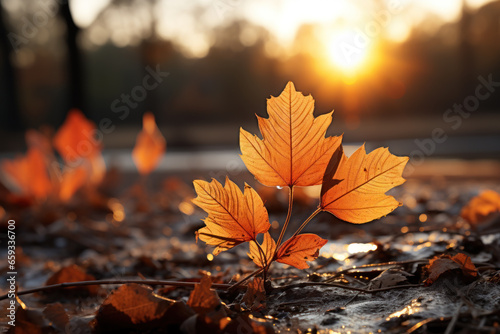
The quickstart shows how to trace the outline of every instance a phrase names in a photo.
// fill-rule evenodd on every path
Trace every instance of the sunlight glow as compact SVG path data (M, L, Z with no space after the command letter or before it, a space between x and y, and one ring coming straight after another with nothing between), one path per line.
M95 19L99 14L110 2L110 0L70 0L70 6L71 12L75 22L77 25L83 28L88 27Z
M342 30L332 35L326 45L328 56L333 65L347 73L352 73L361 67L367 60L369 52L369 47L357 47L354 43L354 41L357 37L356 33L351 30Z

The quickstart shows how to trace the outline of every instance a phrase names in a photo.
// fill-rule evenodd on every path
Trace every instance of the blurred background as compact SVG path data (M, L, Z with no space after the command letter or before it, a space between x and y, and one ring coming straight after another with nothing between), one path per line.
M288 81L294 81L297 90L313 96L316 101L315 115L336 110L328 135L344 133L345 143L360 143L366 141L373 146L389 145L394 154L405 154L418 159L422 156L476 158L500 157L500 1L480 0L324 0L299 1L287 0L68 0L2 0L0 10L0 128L0 150L4 153L25 150L24 132L31 128L58 129L70 108L78 108L99 127L103 119L106 128L102 137L106 149L132 149L145 111L153 111L170 150L238 149L238 127L257 133L256 114L266 116L266 97L279 95Z

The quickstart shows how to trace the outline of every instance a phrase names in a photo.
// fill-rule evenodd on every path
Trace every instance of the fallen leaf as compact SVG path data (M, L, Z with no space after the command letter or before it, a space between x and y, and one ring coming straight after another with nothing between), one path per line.
M61 181L59 185L59 197L61 201L65 202L72 198L76 191L77 191L84 185L87 180L87 171L84 167L80 166L76 168L68 168L63 172L61 177Z
M74 166L80 158L89 159L100 153L101 149L100 141L95 136L96 132L96 128L95 124L87 119L82 112L76 109L69 110L69 112L63 124L59 129L54 137L53 142L55 148L67 163Z
M398 157L390 153L387 148L379 148L367 155L363 144L349 159L343 153L338 167L332 169L333 176L324 181L323 185L320 208L350 223L362 224L386 215L398 207L400 203L391 196L385 195L388 190L405 182L401 175L409 157Z
M45 318L49 320L52 326L53 327L61 332L65 332L65 330L69 323L69 317L61 303L54 303L47 305L43 312Z
M303 269L310 268L306 261L312 261L318 257L320 248L324 246L328 241L314 234L300 234L289 239L280 246L276 255L276 261L282 263L287 264L299 269Z
M341 142L341 136L325 138L325 133L332 120L332 112L317 117L313 117L314 101L311 95L305 96L295 90L293 83L289 82L280 96L268 99L267 103L268 119L257 116L262 139L240 128L240 141L241 157L248 169L260 183L269 186L308 186L321 184L322 178L330 158Z
M165 151L166 145L166 141L156 125L154 115L150 112L146 112L143 117L143 128L137 137L136 144L132 152L132 158L140 174L148 174L155 169Z
M230 321L224 328L222 333L242 333L265 334L270 334L275 333L275 329L272 323L268 322L264 319L261 319L254 317L250 314L241 314Z
M126 284L121 286L110 294L102 304L99 309L96 315L96 322L97 332L107 333L110 332L149 332L155 329L162 328L167 331L166 326L172 324L178 329L183 321L193 315L194 313L184 302L179 302L156 295L150 287L136 284Z
M471 199L467 204L461 211L461 216L469 222L475 225L483 222L487 220L492 214L500 212L500 194L495 191L491 190L486 190L481 193L477 196Z
M370 281L369 285L369 289L377 289L395 286L402 282L407 282L407 277L412 275L404 271L396 269L387 269L381 273L376 277Z
M82 268L75 264L73 264L62 268L51 276L46 282L45 285L51 285L65 283L87 281L91 281L95 280L95 277L86 273ZM65 288L65 290L78 291L85 291L93 295L97 294L100 286L94 285L88 285L90 286L72 287Z
M212 282L210 276L203 276L200 281L200 284L197 284L191 293L187 305L190 306L197 314L205 314L213 310L222 303L221 302L215 290L211 289Z
M259 244L256 240L250 241L249 246L249 253L246 254L261 268L268 266L272 260L272 258L275 252L276 246L274 239L270 236L269 232L265 232L262 244Z
M426 271L429 273L429 277L424 281L424 285L428 286L434 283L440 276L453 270L460 270L465 278L469 279L477 277L478 273L476 268L472 262L469 256L462 253L459 253L452 257L448 255L443 255L429 260L429 264L425 267Z
M243 303L252 311L256 311L265 308L265 304L266 294L264 286L264 280L260 277L254 277L247 285L247 290L245 294L242 299L242 303Z
M213 179L210 183L205 181L199 180L194 181L194 186L198 196L192 202L207 212L208 216L204 221L206 226L196 232L196 236L207 244L216 246L212 254L216 255L246 241L255 240L258 234L267 232L270 226L267 210L258 194L249 186L245 184L244 193L227 177L224 188L217 180Z
M42 152L36 148L30 148L25 156L21 156L11 160L6 160L2 161L1 168L3 174L7 177L7 181L12 182L22 195L30 196L39 199L44 199L49 195L53 188L52 184L47 173L45 158Z

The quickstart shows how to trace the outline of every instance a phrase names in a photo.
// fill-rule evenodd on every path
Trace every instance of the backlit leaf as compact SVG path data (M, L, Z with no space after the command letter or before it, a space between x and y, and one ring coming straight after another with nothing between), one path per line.
M136 144L132 152L132 157L137 168L140 174L148 174L155 169L165 151L166 145L166 141L156 125L154 115L150 112L146 112L143 117L143 128L137 137Z
M303 269L310 268L306 261L312 261L318 257L320 248L324 246L328 241L314 234L300 234L289 239L280 246L276 255L276 261L293 266L299 269Z
M467 205L463 208L461 212L461 216L468 221L473 224L477 224L487 220L489 216L496 212L500 212L500 194L495 191L491 190L486 190L477 196L471 199Z
M36 148L30 148L25 156L21 156L11 160L6 160L2 161L1 168L3 174L7 177L7 181L13 183L19 190L21 194L33 197L38 199L42 199L46 198L53 188L46 169L46 159L42 152Z
M59 185L59 198L64 202L69 200L73 196L75 192L83 186L87 180L88 174L87 170L84 167L80 166L76 168L69 168L63 172L61 177L61 181Z
M251 241L249 244L249 251L248 255L258 266L262 268L268 265L271 261L274 254L276 248L276 244L273 238L270 236L269 232L264 233L264 238L262 244L257 244L257 241Z
M68 114L65 121L56 134L53 141L55 148L67 163L74 165L81 158L89 159L100 153L101 149L100 141L96 137L96 128L95 124L87 119L82 112L76 109L72 109Z
M208 216L204 221L206 226L197 231L197 237L208 244L216 246L213 252L216 255L223 251L231 248L246 241L255 240L257 234L267 232L270 226L267 210L258 194L249 186L245 184L244 194L228 177L224 187L215 179L210 182L199 180L194 181L194 186L198 196L192 202L207 212Z
M409 157L398 157L390 153L387 148L379 148L367 155L363 144L349 159L342 152L342 157L338 167L333 170L334 175L324 180L320 207L339 218L348 222L359 224L368 222L386 215L398 207L400 203L391 196L385 195L388 190L405 182L401 175Z
M325 138L325 133L332 120L332 112L317 117L313 117L314 101L311 95L305 96L295 90L293 83L289 82L280 96L270 98L267 103L268 119L257 116L262 139L242 129L240 131L240 141L241 157L248 169L256 178L261 183L268 186L308 186L320 184L327 165L333 153L341 143L341 137L331 137Z

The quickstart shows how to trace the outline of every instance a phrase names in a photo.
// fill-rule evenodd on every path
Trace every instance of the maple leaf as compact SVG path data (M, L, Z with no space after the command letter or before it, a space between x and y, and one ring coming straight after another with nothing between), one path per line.
M500 212L500 194L495 191L491 190L486 190L481 193L477 196L471 199L465 207L461 211L461 216L469 222L473 224L478 224L487 220L490 216L496 212Z
M85 158L89 159L100 153L101 149L100 143L95 136L96 128L95 124L87 119L82 112L76 109L69 110L69 112L63 124L59 129L54 137L53 142L55 148L67 163L74 163L81 158Z
M247 285L247 290L242 299L242 303L245 303L247 307L253 311L256 311L266 307L265 302L266 294L264 284L264 280L260 277L254 277Z
M21 156L11 160L4 160L1 165L1 170L8 178L19 190L24 195L31 196L38 199L43 199L47 197L53 188L52 184L47 173L45 155L37 148L30 148L25 156Z
M78 190L84 185L88 177L88 171L82 166L75 168L69 168L62 173L61 181L59 184L59 197L61 201L65 202L69 200L74 194Z
M215 309L215 308L221 304L221 301L216 291L211 289L212 282L209 276L206 275L201 278L200 283L196 285L191 293L187 303L192 309L198 313L204 314Z
M332 163L333 167L325 177L323 183L320 208L331 213L341 219L351 223L362 224L386 215L391 212L401 204L392 197L385 194L388 190L405 182L402 173L409 157L398 157L390 153L387 148L379 148L367 155L363 144L349 159L340 151L341 158L338 163Z
M159 162L162 155L164 154L166 146L166 141L156 125L154 115L150 112L146 112L143 117L143 128L137 137L136 144L132 152L132 158L140 174L148 174L155 169Z
M255 240L258 234L267 232L270 226L268 215L267 211L261 199L254 189L245 184L244 194L228 177L223 187L217 180L213 179L210 183L205 181L199 180L194 181L194 186L198 196L191 201L209 214L204 221L206 226L196 232L196 236L207 244L216 246L212 254L216 255L237 245L248 241Z
M341 142L342 137L331 137L325 138L325 133L332 120L332 112L317 117L313 117L314 101L311 95L305 96L296 91L292 81L288 83L279 97L271 97L267 102L268 119L257 116L262 139L240 128L240 141L241 157L247 167L260 183L269 186L308 186L321 184L322 178L330 158Z
M459 253L452 257L448 255L443 255L429 260L429 264L424 268L429 272L429 276L424 282L425 285L428 286L434 283L440 276L453 270L460 269L464 277L469 279L474 278L478 276L477 270L475 266L472 262L469 256L462 253Z
M317 258L319 254L319 249L325 245L327 241L314 234L306 234L308 233L294 236L282 244L279 248L276 255L276 261L282 263L287 264L299 269L303 269L310 268L306 261L311 261Z
M249 245L249 253L246 254L253 260L253 262L260 267L263 268L267 266L271 263L273 255L274 255L276 247L276 243L270 235L268 231L264 234L264 238L262 244L258 244L256 240L251 241Z

